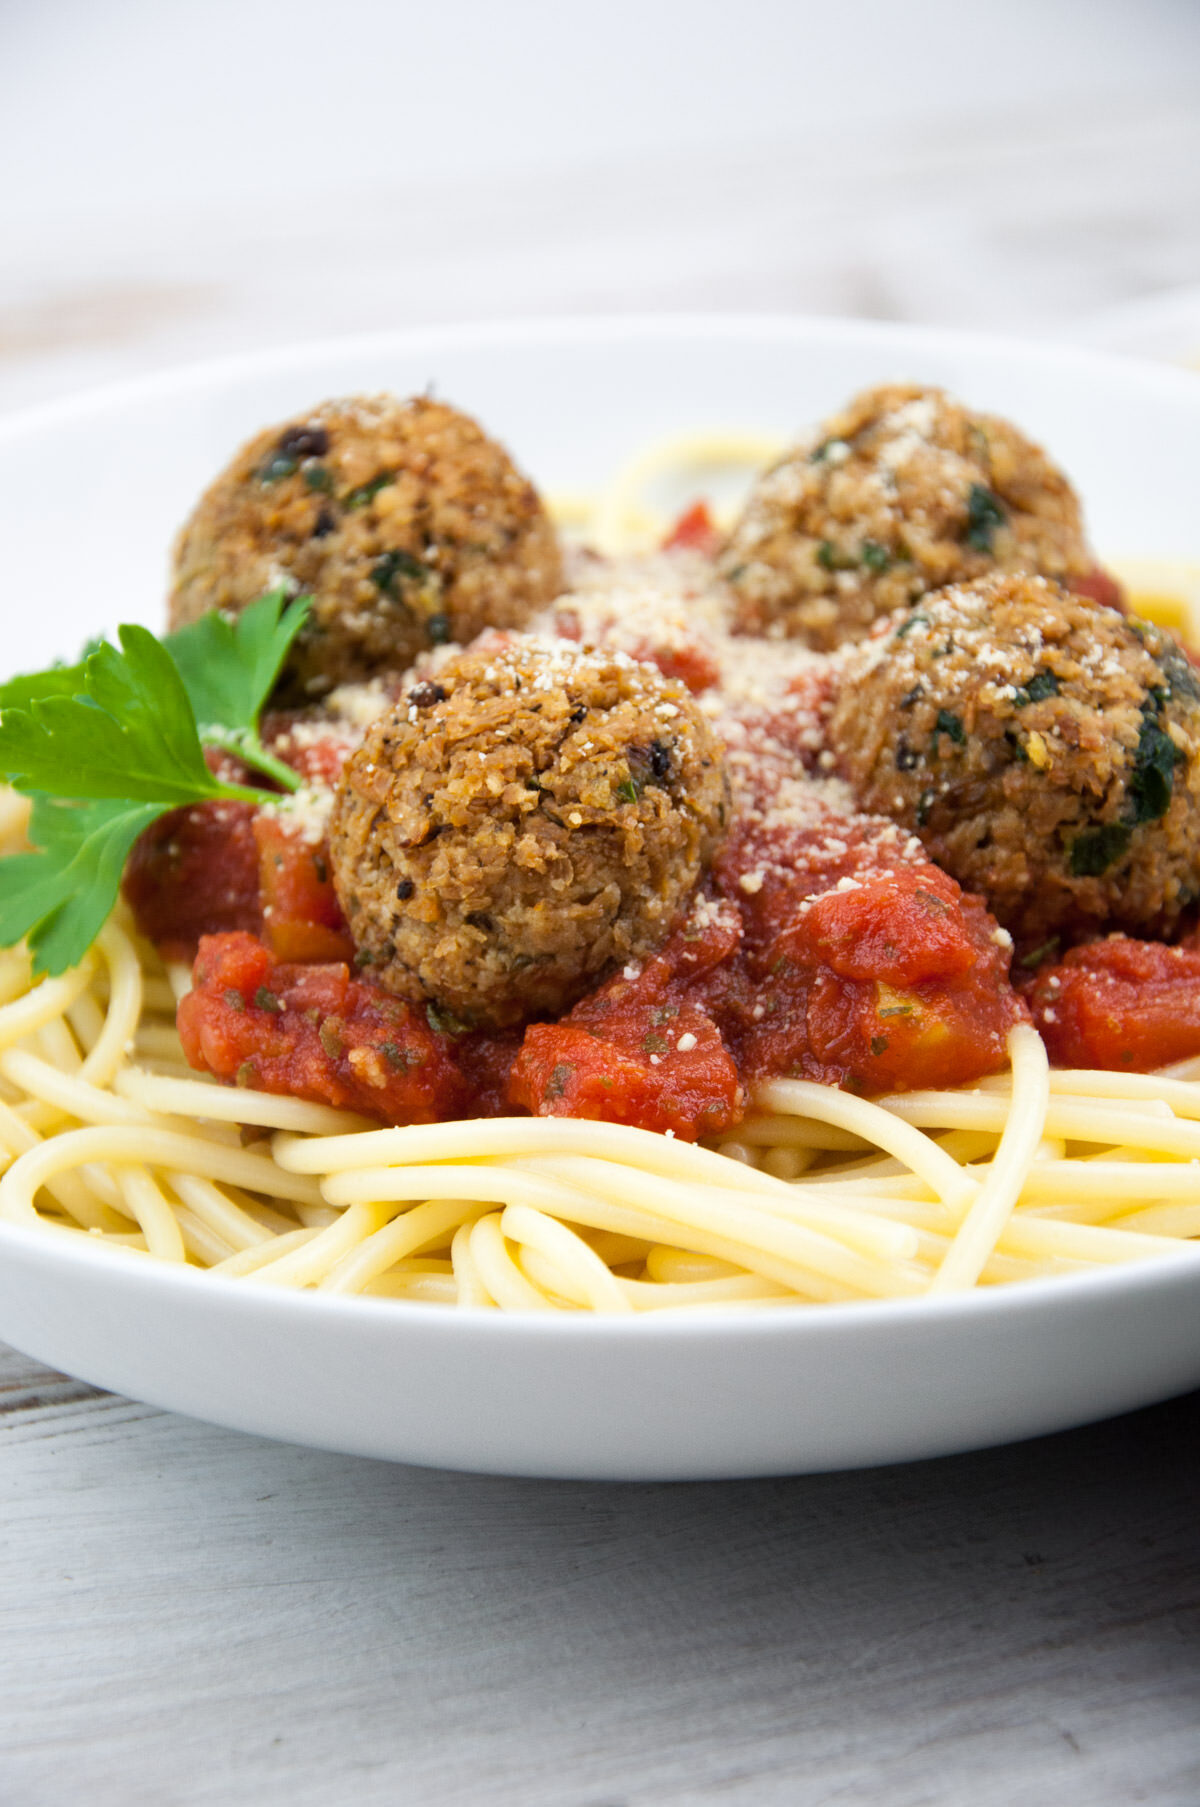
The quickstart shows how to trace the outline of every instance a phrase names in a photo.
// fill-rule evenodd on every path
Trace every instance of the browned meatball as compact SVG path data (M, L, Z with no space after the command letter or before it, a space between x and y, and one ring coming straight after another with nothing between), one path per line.
M1039 577L997 576L926 597L918 608L881 626L872 639L843 653L828 740L863 809L890 815L916 832L933 858L967 888L984 895L1001 922L1025 944L1112 926L1139 934L1166 934L1200 893L1200 684L1184 652L1164 630L1090 604Z
M614 963L636 959L656 947L673 927L711 858L725 822L728 788L720 744L685 687L619 652L590 651L558 639L492 635L443 664L374 726L346 768L334 806L331 840L335 884L352 933L373 975L391 990L469 1025L501 1026L566 1008Z
M463 413L424 397L401 402L386 395L325 402L310 413L256 435L208 489L177 539L170 622L178 627L216 608L237 611L277 585L314 596L313 611L283 673L282 690L299 700L388 669L404 669L430 644L470 640L486 626L519 627L560 588L560 557L554 530L533 487L515 468L504 450Z
M927 591L1002 569L1037 572L1069 583L1095 574L1076 497L1067 480L1040 449L1002 419L971 412L940 390L890 384L864 392L776 463L758 481L720 556L719 568L735 592L741 631L798 637L821 649L860 638L877 616L911 604Z

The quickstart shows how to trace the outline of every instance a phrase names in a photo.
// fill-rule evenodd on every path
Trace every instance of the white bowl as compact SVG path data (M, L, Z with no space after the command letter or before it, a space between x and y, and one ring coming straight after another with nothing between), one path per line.
M1200 1383L1200 1262L1170 1258L1099 1273L924 1300L614 1322L581 1316L525 1317L288 1292L174 1269L116 1251L0 1225L0 1334L30 1354L100 1385L232 1427L358 1454L500 1473L612 1479L710 1478L826 1469L932 1456L1062 1428L1169 1396ZM3 664L11 670L75 652L88 634L131 618L158 624L169 537L201 487L251 431L334 393L435 388L482 419L547 489L596 485L645 440L694 428L734 427L788 434L867 383L894 377L942 383L978 406L1011 415L1076 477L1102 554L1200 558L1193 476L1200 461L1200 377L1077 353L936 332L846 322L658 318L405 333L211 365L64 403L0 425L0 497L8 602Z
M1200 284L1163 291L1105 309L1082 320L1073 335L1078 342L1095 350L1176 363L1200 370Z

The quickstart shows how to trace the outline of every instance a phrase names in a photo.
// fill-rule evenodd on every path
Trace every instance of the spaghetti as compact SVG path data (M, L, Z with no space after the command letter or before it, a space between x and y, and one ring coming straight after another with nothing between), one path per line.
M174 992L166 968L124 921L113 919L90 957L70 974L32 984L22 954L0 960L0 1116L0 1219L265 1284L468 1306L629 1314L685 1308L730 1309L924 1295L1160 1256L1200 1256L1200 1062L1160 1077L1049 1070L1040 1037L1026 1025L1012 1032L1012 1072L970 1090L904 1094L871 1102L803 1081L773 1080L732 1142L714 1150L626 1126L566 1118L505 1118L382 1130L328 1107L220 1085L191 1074L173 1037Z
M835 1088L782 1077L759 1086L751 1113L728 1138L710 1147L623 1125L566 1117L499 1117L381 1130L348 1112L196 1076L185 1060L174 1018L191 973L160 958L121 906L79 966L36 983L23 951L0 953L0 1221L265 1285L475 1308L630 1316L649 1311L721 1311L922 1296L1155 1258L1200 1259L1200 1059L1152 1075L1051 1069L1038 1032L1021 1023L1009 1035L1010 1070L968 1089L926 1090L867 1100ZM643 498L665 474L762 462L761 440L714 438L653 448L628 466L587 522L610 548L660 534L661 522ZM26 805L10 793L0 794L0 852L21 845Z

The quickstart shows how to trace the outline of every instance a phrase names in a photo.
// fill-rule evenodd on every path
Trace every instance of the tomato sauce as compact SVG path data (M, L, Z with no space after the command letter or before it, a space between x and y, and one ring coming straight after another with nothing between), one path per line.
M681 640L676 635L647 633L632 638L622 647L631 657L655 665L662 675L682 683L696 696L710 690L719 682L721 667L713 649L698 635L690 635ZM556 618L555 629L561 637L579 643L583 637L582 625L570 610L565 610Z
M255 805L235 802L208 802L169 812L148 828L135 843L126 866L122 889L142 931L168 959L191 960L203 934L241 930L257 934L263 925L259 851L255 836Z
M332 883L327 842L297 831L282 817L247 803L218 801L172 811L150 827L135 844L126 867L122 889L143 931L168 958L192 960L202 936L239 930L262 936L274 955L288 961L352 961L355 953ZM338 731L300 736L295 714L274 714L264 721L263 741L307 782L335 786L354 740ZM230 757L210 752L207 763L224 779L273 789L272 783Z
M1009 942L985 911L890 824L815 807L794 824L771 813L784 783L812 760L801 711L749 714L737 729L750 756L743 808L717 860L709 890L687 921L652 958L610 979L556 1022L533 1023L522 1033L451 1035L349 968L354 954L331 882L327 847L290 830L283 815L242 805L201 805L166 818L138 844L125 887L145 930L171 951L200 949L194 990L179 1011L187 1058L228 1081L347 1106L392 1123L520 1111L626 1122L690 1140L733 1130L763 1079L791 1074L864 1092L965 1082L1004 1065L1008 1029L1027 1012L1008 982ZM346 755L340 739L295 735L290 718L277 718L273 743L307 775L329 784Z
M1097 564L1086 576L1070 578L1069 586L1074 593L1123 614L1128 612L1124 591L1120 583Z
M693 695L700 695L709 690L717 683L720 675L719 665L709 650L695 639L682 647L645 640L630 648L631 656L655 665L664 676L682 682Z
M730 1129L744 1113L745 1093L734 1058L705 999L705 981L728 962L740 943L743 928L735 910L703 905L654 957L639 969L633 966L578 1004L561 1022L533 1025L526 1032L510 1078L509 1100L534 1114L583 1117L636 1125L689 1140Z
M1034 1020L1054 1064L1143 1072L1200 1054L1200 952L1116 935L1070 950L1057 964L1040 969L1028 992Z
M300 964L278 961L263 943L245 932L202 937L195 965L194 988L179 1004L178 1027L188 1062L234 1084L355 1110L394 1123L430 1122L462 1115L467 1093L443 1039L432 1032L421 1014L375 985L352 977L346 963Z
M253 831L258 860L257 877L265 937L273 953L287 961L353 961L355 951L332 882L327 841L315 844L289 830L281 817L260 813L254 821Z
M717 883L727 895L738 897L745 926L745 983L729 1001L727 1031L748 1086L781 1074L868 1092L969 1082L1004 1065L1008 1030L1026 1014L1008 980L1011 943L981 905L888 825L863 818L800 828L735 828L717 861Z
M715 557L721 543L721 535L706 501L700 499L681 513L662 542L663 550L684 548L698 551L709 557Z

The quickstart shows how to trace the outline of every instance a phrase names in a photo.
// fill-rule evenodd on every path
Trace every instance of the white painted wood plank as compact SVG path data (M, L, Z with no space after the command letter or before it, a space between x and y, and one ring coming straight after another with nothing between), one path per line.
M48 1807L83 1790L94 1807L394 1801L538 1807L705 1803L886 1802L889 1807L1007 1807L1016 1799L1193 1804L1200 1794L1200 1541L1200 1397L1020 1448L871 1473L713 1486L612 1487L512 1482L392 1467L262 1442L93 1396L6 1412L0 1494L5 1536L0 1558L0 1799L9 1807ZM9 1358L0 1376L38 1378L24 1358Z

